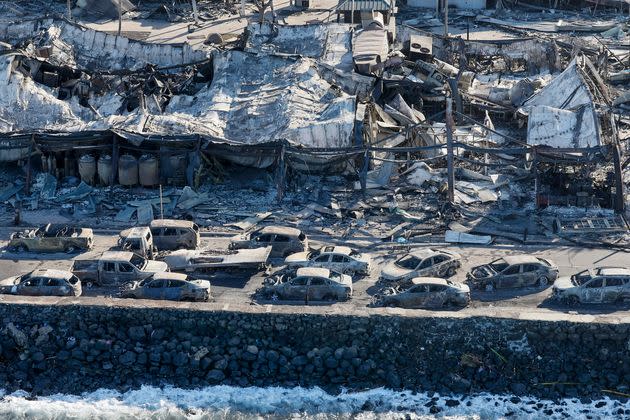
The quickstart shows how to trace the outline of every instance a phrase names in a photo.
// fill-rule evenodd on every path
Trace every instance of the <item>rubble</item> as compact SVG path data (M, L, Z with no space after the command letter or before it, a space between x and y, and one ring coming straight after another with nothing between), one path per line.
M196 45L139 41L64 19L48 17L11 24L0 22L0 129L1 161L18 162L23 174L1 196L9 213L24 201L22 212L63 207L63 216L94 218L106 224L146 224L156 217L188 217L208 229L248 229L277 221L326 230L342 238L359 231L393 241L419 241L450 237L457 242L486 240L523 242L522 230L529 229L529 242L557 234L536 210L563 205L622 211L624 204L622 186L628 129L627 54L620 46L628 39L627 26L605 9L595 17L557 10L555 15L510 6L510 11L452 12L447 26L457 34L443 35L443 16L415 9L400 9L386 2L340 2L337 22L288 24L286 18L250 19L236 43L223 42L232 35L221 31L198 35L218 42ZM118 185L120 156L152 158L158 167L152 185ZM180 6L162 4L126 9L125 19L188 20L193 14ZM88 152L109 170L78 182L76 164ZM244 165L261 175L244 185L234 181ZM524 219L526 214L541 222L535 226Z

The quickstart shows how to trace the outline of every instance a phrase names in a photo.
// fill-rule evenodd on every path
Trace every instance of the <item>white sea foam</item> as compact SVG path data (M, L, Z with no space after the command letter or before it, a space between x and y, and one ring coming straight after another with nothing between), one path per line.
M605 398L585 404L576 399L567 399L556 402L526 398L518 399L512 396L483 394L472 396L440 396L423 393L397 392L381 388L358 392L345 392L333 396L318 388L285 388L275 387L259 388L253 387L245 388L218 386L189 390L171 387L160 388L145 386L139 389L122 393L113 390L103 389L81 395L58 394L46 397L32 398L28 393L20 391L9 394L0 391L0 419L132 419L149 418L158 420L165 419L216 419L293 418L343 419L404 418L429 419L437 418L458 419L493 419L498 418L531 419L567 418L576 419L630 418L630 403Z

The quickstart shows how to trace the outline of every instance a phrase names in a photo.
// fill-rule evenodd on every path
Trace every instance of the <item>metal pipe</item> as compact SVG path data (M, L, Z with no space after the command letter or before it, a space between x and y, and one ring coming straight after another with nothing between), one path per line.
M453 147L453 141L452 132L453 126L452 103L452 98L446 98L446 117L445 115L446 123L447 151L447 164L448 198L450 203L454 203L454 170Z

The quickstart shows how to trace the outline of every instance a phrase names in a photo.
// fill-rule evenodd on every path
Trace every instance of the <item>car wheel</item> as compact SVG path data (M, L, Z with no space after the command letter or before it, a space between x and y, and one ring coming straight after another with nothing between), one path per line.
M280 299L280 297L278 293L272 293L270 297L271 300L275 302L275 301L279 301Z
M390 302L385 305L385 306L390 308L394 308L398 306L393 302Z
M98 284L94 281L90 279L88 279L81 282L83 283L85 287L90 288L96 287L97 285Z
M331 294L326 294L328 295L323 296L323 300L326 301L332 301L336 300L334 296Z
M450 277L454 276L456 272L456 268L453 266L452 266L448 268L446 272L446 277Z
M490 292L495 290L495 288L494 284L490 282L485 285L485 291Z
M540 287L544 287L548 286L549 282L549 278L545 276L542 276L538 279L537 284Z
M16 247L16 251L20 253L28 252L28 248L27 247L23 245L20 245Z
M65 252L69 254L75 253L77 250L78 249L74 246L72 245L65 247Z

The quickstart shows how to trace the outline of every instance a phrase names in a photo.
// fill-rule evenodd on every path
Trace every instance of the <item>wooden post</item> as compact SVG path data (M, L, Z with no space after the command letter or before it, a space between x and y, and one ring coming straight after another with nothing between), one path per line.
M453 135L452 131L454 122L453 123L452 108L452 98L446 98L446 125L447 147L447 160L448 194L448 198L450 203L454 203L454 168L453 145Z
M362 193L365 198L367 186L367 176L369 168L370 160L370 153L368 149L366 148L364 155L363 165L361 170L360 177L360 184Z
M199 23L198 14L198 10L196 0L191 0L192 2L192 6L194 22L197 24Z
M164 219L163 210L163 197L162 190L162 186L160 183L159 187L160 199L160 219Z
M448 19L448 0L445 0L444 3L444 36L447 37L449 36Z
M278 160L277 175L277 199L279 203L283 200L284 196L286 170L285 155L285 145L283 144L279 152Z
M354 25L354 21L355 5L355 1L353 0L351 0L351 25Z
M533 166L535 185L534 184L535 192L535 208L539 209L539 200L540 180L538 162L537 149L535 145L532 149L533 157Z
M33 153L34 139L34 134L32 134L30 140L28 154L27 158L26 179L26 188L25 192L27 196L28 195L30 194L30 189L32 173L31 161L32 151Z
M621 161L621 155L618 141L613 144L613 158L615 178L615 211L618 213L623 213L625 208L624 197L624 190L623 175Z
M122 0L118 0L118 12L119 16L118 29L118 36L122 35L121 34L122 28Z

